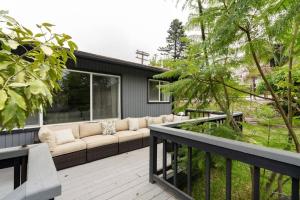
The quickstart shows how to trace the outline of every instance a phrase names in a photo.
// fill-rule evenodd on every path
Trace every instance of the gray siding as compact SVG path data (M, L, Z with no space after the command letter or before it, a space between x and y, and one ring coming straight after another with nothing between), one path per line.
M171 103L159 103L151 104L147 103L147 82L148 78L152 78L157 72L148 71L136 68L113 64L88 59L80 58L78 62L76 67L72 66L71 69L103 73L106 74L120 75L121 77L122 96L121 100L122 118L131 117L156 116L164 114L170 114L172 111L172 107Z
M164 114L169 114L172 112L172 108L171 103L160 103L151 104L147 103L147 80L158 72L148 71L144 69L140 69L126 66L108 63L97 60L88 59L82 58L78 58L76 66L69 66L70 70L71 69L94 72L117 75L121 76L121 112L122 118L133 117L154 116L158 116ZM34 141L34 137L38 130L32 130L27 129L23 130L14 131L11 133L0 133L0 148L24 145L25 144L32 144Z
M24 145L33 144L35 139L35 134L38 132L39 128L35 128L37 129L27 129L15 131L10 132L12 133L6 132L4 132L0 133L0 148L4 148L17 146Z

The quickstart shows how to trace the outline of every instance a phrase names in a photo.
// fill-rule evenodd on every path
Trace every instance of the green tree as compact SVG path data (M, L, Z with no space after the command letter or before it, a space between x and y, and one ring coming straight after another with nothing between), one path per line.
M161 47L157 50L162 52L162 54L171 56L174 60L182 58L184 56L184 52L186 48L188 42L186 37L184 28L182 24L178 19L174 19L171 23L170 27L168 31L168 35L166 39L167 45L166 47Z
M13 18L9 16L6 11L0 11L0 101L0 130L6 129L10 130L16 127L24 127L27 117L34 114L43 108L52 104L52 96L53 92L60 89L58 82L62 77L67 61L76 61L74 50L78 48L69 35L53 33L51 29L54 25L46 22L36 26L41 31L35 34L29 29L23 26Z

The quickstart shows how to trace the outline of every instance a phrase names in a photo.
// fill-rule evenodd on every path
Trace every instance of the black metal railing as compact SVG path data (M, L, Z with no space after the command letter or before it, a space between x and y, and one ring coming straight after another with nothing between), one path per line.
M216 154L222 156L226 161L226 200L230 200L232 196L232 161L235 160L253 166L252 181L252 200L259 200L260 196L260 173L261 169L265 169L291 177L292 181L291 188L291 200L299 200L300 154L260 146L243 142L236 141L204 134L183 130L177 128L181 123L177 122L160 125L150 125L150 156L149 181L152 183L157 183L166 188L181 199L193 199L191 195L192 187L192 148L196 148L205 152L205 199L209 200L211 195L211 154ZM187 178L187 191L184 192L178 188L178 148L183 145L187 146L188 150L187 161L187 170L186 174ZM166 145L171 142L173 145L173 154L172 158L173 174L173 178L172 182L168 181L167 176L167 156ZM214 117L195 119L190 121L199 123L212 122L222 123L226 117L225 115L212 116ZM163 148L162 155L163 153L162 172L157 170L157 148L158 140L162 140ZM242 119L242 113L234 113L233 116L238 119Z

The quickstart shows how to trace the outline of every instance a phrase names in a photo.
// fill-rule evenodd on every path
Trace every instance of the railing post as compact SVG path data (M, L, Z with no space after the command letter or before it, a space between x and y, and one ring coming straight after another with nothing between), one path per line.
M254 166L253 173L252 191L252 200L259 200L260 198L260 168L256 166Z
M27 163L28 161L27 156L23 156L22 158L21 165L21 184L23 184L27 179Z
M157 174L157 138L153 136L151 132L153 131L150 131L150 160L149 165L150 163L149 170L149 181L150 183L154 183L153 175L156 174Z
M299 179L297 178L292 178L292 191L291 200L299 200Z
M188 152L187 167L187 192L190 196L192 192L191 183L191 179L192 163L192 147L188 147Z
M206 152L205 161L205 198L206 200L210 200L210 185L211 177L210 173L211 163L211 154L208 152Z
M232 173L232 160L227 158L226 161L226 200L231 200L231 189Z
M177 187L177 171L178 165L177 161L178 153L178 147L177 143L173 143L174 147L174 155L173 170L174 171L173 182L174 186Z
M15 189L20 186L20 160L19 158L15 158L13 162L14 164L14 189Z
M167 168L166 170L167 166L167 150L166 152L167 146L167 140L163 140L163 179L166 180L167 174Z

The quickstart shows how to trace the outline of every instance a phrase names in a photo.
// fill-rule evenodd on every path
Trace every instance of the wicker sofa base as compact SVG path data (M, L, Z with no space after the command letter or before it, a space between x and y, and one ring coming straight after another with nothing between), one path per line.
M116 144L111 144L102 146L89 149L87 149L87 161L89 162L97 160L111 156L118 154L118 143L114 143Z
M141 138L138 139L124 142L119 143L119 153L123 153L138 149L142 148L143 146L143 139Z
M59 170L75 166L86 163L86 150L80 150L82 151L78 151L67 154L62 155L53 157L53 160L55 165L57 169L58 170Z
M150 142L150 137L144 137L143 140L143 147L145 147L149 146Z

